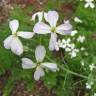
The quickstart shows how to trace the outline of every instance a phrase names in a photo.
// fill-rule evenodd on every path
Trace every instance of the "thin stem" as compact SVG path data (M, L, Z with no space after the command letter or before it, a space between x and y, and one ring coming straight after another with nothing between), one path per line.
M73 75L78 76L83 78L88 79L88 76L83 75L72 71L68 69L64 68L64 66L59 65L60 68L65 71ZM54 62L55 61L51 59L47 56L46 56L48 60L49 58L49 60Z
M88 77L84 75L74 72L65 68L63 67L65 66L59 66L61 69L73 75L78 76L83 78L88 79Z

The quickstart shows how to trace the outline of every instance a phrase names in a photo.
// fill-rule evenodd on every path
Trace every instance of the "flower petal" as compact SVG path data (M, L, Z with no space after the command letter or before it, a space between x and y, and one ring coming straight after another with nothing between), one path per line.
M14 37L11 45L11 49L13 53L17 55L21 55L23 52L23 46L21 42L18 38L19 37Z
M46 62L41 64L43 66L41 67L47 68L52 71L55 72L56 72L57 69L58 71L57 64L53 63L50 63Z
M47 22L48 22L47 15L46 11L45 13L44 11L44 18L46 21Z
M47 15L47 19L46 17L48 23L49 23L51 27L56 27L57 22L59 18L59 16L57 12L55 11L48 11Z
M76 52L72 51L70 54L72 59L73 58L76 57L77 53L76 55Z
M23 38L28 39L32 38L33 37L35 33L33 32L25 32L21 31L17 33L17 35Z
M72 25L69 23L65 23L63 24L62 24L56 28L57 33L63 35L70 34L72 30Z
M25 69L35 68L36 67L36 63L35 65L34 62L31 60L27 58L22 58L22 68Z
M37 16L38 18L38 20L40 23L43 19L43 12L38 12L34 14L33 13L32 20L35 21L36 19Z
M90 3L90 7L93 8L95 7L94 3Z
M87 2L84 7L87 8L90 6L89 2L88 4Z
M41 45L37 46L35 51L35 55L37 62L42 62L45 56L46 52L45 48Z
M16 32L18 29L19 25L19 21L14 19L15 20L13 20L9 22L9 26L12 32L12 34L16 33Z
M6 49L10 49L11 47L11 45L13 37L11 34L10 36L5 39L4 42L4 46Z
M51 37L49 43L49 50L53 51L54 49L55 51L55 48L57 40L57 34L55 33L51 33Z
M71 32L71 36L74 36L78 33L77 30L74 30Z
M42 78L45 74L44 71L41 67L37 67L35 72L34 74L34 78L37 82L40 78L41 76Z
M82 23L83 22L80 18L76 17L75 16L74 21L78 23Z
M50 26L49 26L46 24L42 22L40 22L36 24L35 25L33 29L34 32L40 34L47 34L51 32L51 30Z

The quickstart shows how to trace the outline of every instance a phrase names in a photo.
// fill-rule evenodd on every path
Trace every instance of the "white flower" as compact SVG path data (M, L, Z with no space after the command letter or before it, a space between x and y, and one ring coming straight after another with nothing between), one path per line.
M23 69L37 68L36 69L34 73L34 78L35 80L39 80L41 76L42 77L45 75L44 68L46 68L54 72L58 71L56 70L58 69L56 64L55 63L43 62L44 58L46 54L46 51L44 47L40 45L36 48L35 53L36 61L38 62L35 63L31 60L27 58L22 58L22 65Z
M71 58L77 57L76 56L79 51L80 50L76 49L74 44L71 44L70 48L69 52L70 50L69 54L71 55Z
M86 49L83 47L81 47L81 51L84 51Z
M13 20L9 22L9 26L12 32L12 35L8 36L4 41L4 47L7 49L11 49L12 52L17 55L21 55L23 52L23 46L20 40L19 41L19 37L26 38L24 39L29 39L33 37L34 33L32 32L28 32L18 31L20 32L17 31L19 26L19 21L17 20Z
M95 6L96 5L92 2L95 0L85 0L86 4L85 3L85 8L89 8L87 7L94 8Z
M91 89L91 85L88 83L86 83L86 89Z
M55 45L56 51L59 51L59 49L62 45L61 39L60 41L59 39L56 43L56 47Z
M46 16L47 13L42 11L40 12L38 12L32 15L32 19L30 20L35 21L36 19L37 16L38 18L38 22L41 22L43 20L44 16Z
M86 83L86 89L91 89L91 88L94 83L92 82L88 83Z
M94 63L93 65L92 63L90 66L89 64L90 71L94 71L93 70L95 67Z
M51 33L51 37L49 43L49 49L52 51L56 49L55 46L56 46L57 38L57 33L63 35L69 34L69 32L70 34L69 29L72 29L68 27L70 27L68 23L59 25L60 26L57 26L57 22L59 18L59 16L57 12L55 11L49 11L44 17L46 21L47 22L50 24L46 24L42 22L37 23L34 27L33 29L35 33L40 34L46 34Z
M95 92L93 96L96 96L96 94Z
M75 16L74 21L78 23L82 23L82 20L80 18L76 17Z
M60 48L57 42L56 41L56 46L55 47L56 51L59 51L59 47Z
M79 36L77 39L78 42L83 43L85 40L85 36Z
M66 48L70 47L70 40L71 42L70 38L66 39L68 40L62 39L62 48L66 49Z
M85 65L85 64L83 60L81 62L82 67L83 66Z
M71 32L71 36L74 36L78 33L77 30L74 30Z

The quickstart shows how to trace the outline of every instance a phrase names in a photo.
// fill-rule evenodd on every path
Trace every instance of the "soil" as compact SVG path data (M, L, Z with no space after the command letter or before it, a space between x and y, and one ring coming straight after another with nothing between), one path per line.
M0 96L2 96L4 87L6 86L7 81L11 74L12 73L8 70L6 70L4 74L0 75Z

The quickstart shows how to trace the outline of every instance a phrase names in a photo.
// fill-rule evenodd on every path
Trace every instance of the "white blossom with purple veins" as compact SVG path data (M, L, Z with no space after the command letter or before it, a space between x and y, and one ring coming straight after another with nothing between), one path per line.
M89 8L94 8L95 6L94 2L93 4L94 0L85 0L86 3L84 7L86 8L91 7Z
M68 21L63 24L62 24L58 26L57 27L57 22L59 18L59 16L57 12L55 11L48 11L48 12L44 17L46 21L48 24L44 23L45 22L40 22L35 25L33 29L35 33L40 34L46 34L50 33L51 35L51 37L49 43L49 49L52 51L56 49L57 35L57 34L64 35L69 34L72 32L69 30L72 30L72 26L71 23L70 25Z
M17 20L13 20L9 22L9 26L11 31L12 31L12 35L8 36L4 41L4 47L7 49L11 49L12 52L17 55L21 55L23 52L23 46L19 38L20 37L27 39L29 39L33 37L34 35L34 33L32 32L26 32L28 31L25 32L21 31L17 31L19 26L19 21Z
M45 75L44 68L48 69L54 72L56 72L58 69L56 64L55 63L43 62L44 58L46 54L46 51L44 47L40 45L38 46L37 47L35 51L36 63L35 63L31 60L27 58L22 58L22 65L23 69L27 69L36 68L35 72L34 73L34 79L38 81L40 78L41 77L43 77Z

